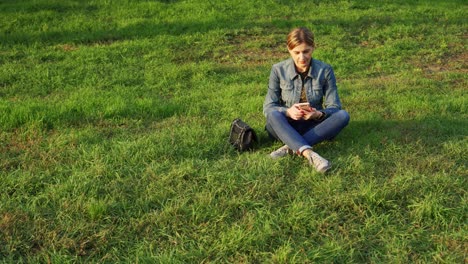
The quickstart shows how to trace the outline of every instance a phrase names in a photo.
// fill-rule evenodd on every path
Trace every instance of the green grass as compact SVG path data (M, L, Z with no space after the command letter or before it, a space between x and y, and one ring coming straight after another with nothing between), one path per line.
M462 263L467 261L467 108L467 4L463 1L297 1L272 0L268 1L104 1L0 0L0 262L5 263L141 263ZM350 125L333 141L320 144L315 149L334 164L332 171L325 175L318 174L299 157L272 161L267 154L282 144L268 140L264 127L262 105L272 64L288 57L285 42L286 35L294 26L307 26L316 33L317 49L313 56L334 66L343 106L351 115ZM238 154L226 143L230 122L240 116L257 131L260 141L254 152Z

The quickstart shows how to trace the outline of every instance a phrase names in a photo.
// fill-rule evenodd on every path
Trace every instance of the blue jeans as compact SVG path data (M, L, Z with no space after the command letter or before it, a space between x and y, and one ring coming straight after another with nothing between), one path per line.
M349 122L349 114L344 110L340 110L328 116L324 121L306 120L294 120L285 116L285 114L278 111L270 112L267 116L267 120L266 129L271 136L276 139L281 141L291 149L299 153L306 149L311 147L325 140L333 139Z

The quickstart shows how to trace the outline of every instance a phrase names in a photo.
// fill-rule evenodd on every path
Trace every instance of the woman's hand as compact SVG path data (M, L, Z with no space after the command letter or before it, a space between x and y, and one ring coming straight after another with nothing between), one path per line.
M306 111L299 106L299 104L295 104L289 108L288 109L286 113L287 116L294 120L298 120L303 119L304 115L305 115Z
M310 116L315 110L316 109L309 106L305 106L298 103L290 107L287 111L287 116L294 120L299 120L303 119L307 120Z
M303 117L306 120L320 120L318 119L322 118L323 114L321 111L317 111L315 108L311 108L311 111L306 111Z
M286 115L294 120L302 120L300 119L309 120L317 120L321 118L322 118L323 114L321 111L317 111L315 108L308 106L306 107L302 106L302 108L299 104L295 104L287 110L287 111Z

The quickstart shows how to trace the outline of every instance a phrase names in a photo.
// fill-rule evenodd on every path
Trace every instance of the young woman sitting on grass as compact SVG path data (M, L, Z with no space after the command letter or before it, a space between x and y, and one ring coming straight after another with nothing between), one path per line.
M274 159L286 156L293 153L305 157L312 166L319 172L326 172L331 166L330 162L312 150L312 147L320 142L334 138L349 122L349 115L345 110L341 110L341 105L337 89L335 76L331 66L321 61L311 58L315 47L314 36L312 32L306 28L295 28L287 35L287 45L291 58L273 65L270 73L268 90L263 107L263 112L266 117L266 128L270 136L286 144L269 155Z

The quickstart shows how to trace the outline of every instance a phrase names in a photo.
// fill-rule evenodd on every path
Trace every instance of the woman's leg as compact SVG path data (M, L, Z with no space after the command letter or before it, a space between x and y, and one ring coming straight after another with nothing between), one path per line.
M287 145L270 154L274 159L288 154L287 153L284 148L289 148L296 151L298 155L299 153L308 160L310 165L314 166L316 170L323 173L327 171L331 166L330 162L322 157L311 149L311 146L324 140L333 138L349 123L349 116L347 112L343 110L340 110L332 115L322 122L318 123L313 121L295 121L287 118L283 113L275 111L270 113L267 117L267 123L266 128L269 134ZM272 154L279 151L286 154ZM305 137L307 136L311 137L311 142ZM308 131L303 135L299 134L304 131Z
M310 147L307 141L290 123L288 119L285 114L277 111L274 111L268 114L267 119L266 129L272 136L281 141L294 151L297 151L304 148Z
M337 136L342 129L348 125L350 118L349 114L345 110L341 110L335 113L334 113L323 121L312 128L302 135L308 143L308 144L312 146L317 144L325 140L329 140Z

